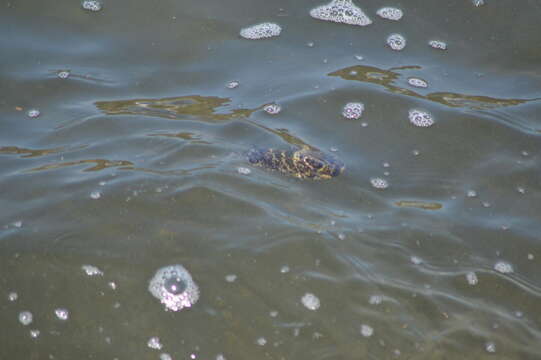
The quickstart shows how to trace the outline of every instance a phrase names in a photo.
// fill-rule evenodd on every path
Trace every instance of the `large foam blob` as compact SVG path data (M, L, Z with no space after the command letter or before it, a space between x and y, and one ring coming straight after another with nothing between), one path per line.
M320 6L315 8L310 11L310 15L314 18L322 20L361 26L365 26L373 23L370 19L360 8L353 4L352 0L332 0L329 4Z
M199 298L199 290L197 285L193 280L190 273L181 265L177 264L160 268L150 281L148 288L152 295L160 300L165 306L167 310L178 311L184 308L188 308L195 304Z

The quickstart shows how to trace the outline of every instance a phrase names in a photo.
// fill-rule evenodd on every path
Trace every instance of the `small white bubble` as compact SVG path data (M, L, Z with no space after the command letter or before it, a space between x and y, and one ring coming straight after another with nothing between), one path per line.
M468 272L466 275L466 279L468 283L468 284L473 286L477 284L478 284L478 278L475 272Z
M496 351L496 346L494 342L487 342L485 345L485 350L490 353L495 353Z
M361 125L361 127L367 127L368 125L368 123L366 122L362 122Z
M315 295L311 293L306 293L301 299L301 301L305 307L309 309L314 311L320 308L320 301L318 297Z
M470 198L474 198L477 197L477 192L474 190L468 190L466 196Z
M272 317L277 317L278 315L278 311L270 311L269 315Z
M483 201L482 204L483 207L487 208L491 207L491 203L486 201Z
M150 349L161 350L163 346L161 343L159 338L157 337L152 337L148 340L147 345Z
M361 55L355 55L354 57L359 61L365 60L363 59L365 58Z
M237 275L233 274L228 274L230 275L226 275L225 278L226 281L231 283L235 281L236 281L237 277Z
M61 79L67 79L69 77L70 73L70 71L68 70L61 70L63 71L58 71L57 73L57 77Z
M240 84L240 82L238 81L230 81L230 82L226 84L226 86L228 89L232 89L237 88Z
M416 256L411 256L411 258L410 259L413 264L418 265L422 263L423 261L422 259Z
M101 186L105 186L106 185L106 181L100 181L99 184Z
M100 198L101 198L101 192L97 190L93 191L92 191L90 195L91 198L96 200Z
M516 189L519 193L524 194L525 194L526 191L524 187L518 186Z
M386 40L387 44L391 49L396 51L400 51L404 49L406 45L406 41L405 37L400 34L395 33L390 35L389 35Z
M502 261L498 262L494 265L494 270L504 274L513 273L514 270L512 265L509 263Z
M267 113L273 115L280 113L282 108L281 107L279 104L273 103L272 104L268 104L263 107L263 110Z
M308 42L307 45L309 47L314 47L315 43L314 45L314 42Z
M381 295L371 295L369 298L369 304L374 305L378 305L382 303L383 299Z
M289 266L285 265L281 267L280 272L283 273L288 273L290 270Z
M413 150L412 153L414 156L419 156L420 155L420 151L418 150Z
M21 228L23 223L21 220L19 220L14 222L13 221L12 225L17 228Z
M522 151L521 154L525 157L529 156L529 152L525 151Z
M264 337L261 337L257 339L256 342L258 345L262 346L266 345L267 341Z
M339 151L338 148L334 147L330 147L329 150L329 151L334 152L338 152Z
M226 357L222 354L221 353L216 355L216 360L226 360Z
M389 186L389 184L387 180L380 178L371 178L370 181L371 184L374 188L379 189L387 189Z
M278 24L274 23L267 22L263 23L244 28L240 32L240 36L246 39L251 39L251 40L268 38L275 37L279 36L281 32L282 28Z
M527 255L528 260L533 260L534 259L534 255L530 253L530 254Z
M8 300L12 302L16 301L18 298L18 294L15 292L10 292L8 295Z
M447 49L447 45L445 42L437 40L432 40L428 42L429 46L430 46L433 48L441 50L445 50Z
M82 5L83 9L95 12L100 11L102 8L102 3L101 1L93 0L84 0L83 2L82 0Z
M242 175L247 175L251 174L251 170L249 168L243 167L238 167L237 170L238 173Z
M343 109L342 114L345 118L350 119L355 119L355 120L360 118L364 110L364 104L359 102L352 102L346 104Z
M311 17L321 20L360 26L366 26L372 23L370 19L360 8L353 4L352 0L334 0L329 3L312 9L310 12Z
M522 311L516 310L518 311L514 311L516 312L514 313L517 318L521 318L525 315L524 314Z
M178 311L192 306L199 300L199 288L192 278L191 274L181 265L177 264L158 269L154 276L149 282L148 291L164 305L166 310Z
M401 9L392 7L384 7L377 10L377 15L381 16L380 17L385 19L397 21L401 19L403 15L403 13Z
M344 233L340 233L339 232L338 237L340 240L344 240L346 239L346 235Z
M481 6L485 4L485 1L483 0L472 0L473 5L477 7Z
M293 329L293 336L297 337L298 335L299 337L300 332L300 328L297 327Z
M409 112L408 116L410 123L411 123L416 126L421 127L429 127L433 125L434 124L434 120L431 114L425 111L420 110L416 109L410 109Z
M82 270L89 276L102 276L103 274L103 272L98 268L94 266L90 265L82 265Z
M373 335L374 331L372 327L368 325L362 324L360 329L362 336L367 337L369 337Z
M19 322L23 325L26 326L32 323L33 319L33 316L31 312L29 311L22 311L21 313L20 311L18 318L19 318Z
M59 308L54 310L55 314L56 315L58 319L63 320L63 321L68 320L69 316L69 312L67 309L63 308Z
M411 77L407 79L407 81L409 85L420 88L426 88L428 87L428 83L424 80L419 78Z
M166 353L161 353L159 359L162 360L172 360L172 356L170 354Z
M31 329L29 332L31 337L35 339L35 338L39 337L40 333L40 330L36 329Z
M115 290L117 289L117 284L115 282L111 281L108 284L110 288L110 289Z
M40 111L36 109L30 109L27 113L28 117L32 118L36 118L40 116Z

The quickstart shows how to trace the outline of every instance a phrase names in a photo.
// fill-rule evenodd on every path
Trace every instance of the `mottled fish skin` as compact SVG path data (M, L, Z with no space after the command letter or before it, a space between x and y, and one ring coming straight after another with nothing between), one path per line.
M331 156L318 151L311 150L303 148L291 150L269 149L253 148L248 152L247 157L249 162L254 165L277 171L302 179L311 179L315 180L326 179L330 179L339 175L344 171L345 166L341 161Z

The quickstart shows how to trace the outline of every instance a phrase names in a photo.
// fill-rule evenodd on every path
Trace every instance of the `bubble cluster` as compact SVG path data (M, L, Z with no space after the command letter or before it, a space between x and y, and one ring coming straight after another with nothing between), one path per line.
M485 1L483 0L472 0L473 5L477 7L481 6L485 4Z
M466 275L466 279L469 285L473 285L471 286L478 284L478 280L479 282L477 275L476 276L475 272L468 272Z
M67 309L63 308L57 308L59 309L55 309L55 315L56 315L58 319L63 320L63 321L68 320L69 316L69 312Z
M228 89L232 89L236 88L240 85L239 81L230 81L230 82L226 84L226 86Z
M428 83L424 80L419 78L411 77L407 79L409 85L420 88L426 88L428 87Z
M387 45L393 50L398 51L400 51L404 49L406 45L406 41L405 37L400 34L395 33L390 35L389 35L386 40Z
M378 305L382 303L383 299L384 298L380 295L371 295L369 299L369 304L374 305Z
M31 312L29 311L23 311L21 312L20 312L18 317L19 321L22 325L26 326L32 323L33 319L33 316Z
M31 337L35 339L35 338L39 337L40 333L40 330L36 329L31 329L30 332L29 331Z
M380 17L385 19L397 21L401 19L403 15L403 13L401 9L392 7L384 7L377 10L377 15L381 16Z
M58 71L57 74L58 78L63 79L65 79L69 77L70 73L70 71L68 70L60 70L62 71Z
M261 337L257 339L256 342L258 345L262 346L266 345L267 341L264 337Z
M27 116L31 118L36 118L40 116L40 111L37 109L30 109L29 111L28 109Z
M374 331L374 330L371 326L363 324L362 323L360 331L363 336L365 337L369 337L373 335Z
M436 49L445 50L447 49L447 45L445 42L437 40L432 40L428 42L429 46Z
M97 199L101 198L101 192L97 190L90 192L90 197L93 199L97 200Z
M8 295L8 300L12 302L17 300L18 298L18 294L15 292L10 292Z
M225 276L225 280L230 283L236 281L237 277L237 275L233 274L229 274Z
M320 301L318 297L315 295L311 293L306 293L301 299L301 301L305 307L309 309L314 311L320 308Z
M159 299L161 303L165 305L166 310L178 311L184 308L188 308L195 304L199 298L199 289L197 285L193 280L189 272L181 265L177 264L160 268L150 281L148 289L153 296Z
M490 353L495 353L496 351L496 346L494 342L487 342L485 345L485 350Z
M240 36L246 39L261 39L266 38L275 37L280 35L282 29L279 25L275 23L267 22L244 28L240 31Z
M103 276L103 272L98 268L96 266L90 265L82 265L81 267L84 272L89 276Z
M494 270L504 274L512 273L514 271L513 266L509 263L502 261L498 262L494 265Z
M329 3L315 8L310 11L310 15L314 18L321 20L354 25L365 26L372 23L371 19L358 7L353 4L352 0L334 0Z
M434 124L434 120L431 115L431 114L425 111L420 110L416 109L413 109L409 111L409 121L414 125L420 127L429 127L433 125Z
M346 104L343 109L342 114L345 118L350 119L355 119L355 120L360 118L364 110L364 104L359 102L352 102Z
M159 338L157 337L152 337L148 340L147 345L150 349L161 350L163 346L161 343Z
M273 103L272 104L268 104L263 107L263 110L267 113L273 115L277 114L281 112L281 107L279 104Z
M247 175L251 174L251 170L249 168L243 167L238 167L237 170L238 173L242 175Z
M100 11L102 8L102 2L97 0L85 0L83 1L82 2L82 7L83 9L95 12Z
M389 185L388 181L382 178L371 178L370 181L371 184L374 188L379 189L385 189L389 187Z
M468 190L466 196L470 198L478 197L477 196L477 192L474 190Z

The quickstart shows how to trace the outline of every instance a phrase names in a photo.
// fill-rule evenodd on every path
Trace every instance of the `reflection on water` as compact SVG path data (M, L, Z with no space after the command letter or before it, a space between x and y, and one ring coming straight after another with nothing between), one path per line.
M451 107L469 108L475 110L489 109L523 104L531 101L535 101L540 99L501 99L484 96L469 95L447 92L436 92L423 95L409 89L398 86L396 82L404 77L400 72L402 70L409 70L413 69L418 70L423 69L419 66L404 66L385 70L370 66L356 65L329 73L328 76L337 76L344 79L376 84L383 86L388 90L394 93L414 97L431 101Z

